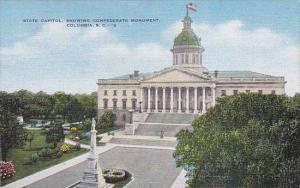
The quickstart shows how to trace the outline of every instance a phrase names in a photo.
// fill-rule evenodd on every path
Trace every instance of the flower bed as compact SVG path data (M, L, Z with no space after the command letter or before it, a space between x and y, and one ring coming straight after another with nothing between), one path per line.
M1 180L4 180L10 178L15 175L15 173L14 166L12 162L7 162L1 161L0 164L0 172Z
M104 169L103 171L103 175L107 183L114 183L122 181L125 179L126 179L126 171L121 169L115 169L111 168L113 169Z

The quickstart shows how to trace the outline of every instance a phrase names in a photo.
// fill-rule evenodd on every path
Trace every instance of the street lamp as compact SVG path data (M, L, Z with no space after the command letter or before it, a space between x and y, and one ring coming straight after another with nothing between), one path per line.
M131 109L129 110L130 116L130 122L128 123L132 124L133 120L133 110Z
M139 104L140 104L139 109L139 113L143 112L142 111L142 101L140 101Z

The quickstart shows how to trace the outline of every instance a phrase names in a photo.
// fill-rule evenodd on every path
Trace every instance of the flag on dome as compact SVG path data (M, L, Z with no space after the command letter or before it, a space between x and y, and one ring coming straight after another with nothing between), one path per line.
M188 3L186 6L188 10L189 9L195 11L196 11L196 4L192 3Z

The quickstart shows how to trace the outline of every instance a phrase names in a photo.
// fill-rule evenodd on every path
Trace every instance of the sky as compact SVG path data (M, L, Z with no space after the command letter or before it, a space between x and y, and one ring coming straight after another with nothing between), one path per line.
M162 1L112 0L107 1L85 0L44 0L10 1L0 0L0 90L11 92L22 89L26 89L34 92L43 91L50 93L57 91L64 91L68 93L87 93L97 90L96 80L100 78L108 78L120 75L131 73L135 70L146 72L156 71L172 65L172 56L170 51L175 37L181 31L182 25L181 21L186 13L185 5L190 2L197 4L197 12L189 12L193 21L192 26L195 33L201 38L201 42L205 49L203 56L203 65L210 70L246 70L279 76L284 76L286 81L286 92L289 96L300 91L300 0L279 1L275 0L202 0L192 1L166 0ZM117 23L116 26L110 25L103 27L67 27L66 19L111 19L155 19L155 22L135 22ZM61 19L64 23L41 22L41 19ZM38 23L27 23L22 21L26 19L38 19Z

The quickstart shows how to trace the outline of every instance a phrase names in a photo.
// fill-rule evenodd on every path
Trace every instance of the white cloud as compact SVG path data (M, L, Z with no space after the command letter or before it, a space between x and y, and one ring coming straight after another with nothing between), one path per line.
M3 76L1 87L5 90L15 90L23 87L36 91L42 90L50 92L57 90L64 90L70 92L84 92L96 90L96 79L101 78L105 78L130 73L137 69L144 72L162 68L169 65L170 59L170 52L159 45L154 43L143 43L130 47L125 43L119 41L108 29L102 28L69 28L57 23L44 24L39 33L23 41L17 42L9 47L1 48L0 53L1 62L3 62L2 70Z
M193 23L192 27L197 35L202 38L202 44L205 49L203 60L204 65L213 70L250 70L273 75L284 76L287 81L286 90L288 94L292 94L300 90L299 76L300 50L298 42L293 40L287 36L280 33L275 32L268 28L256 28L252 30L245 29L245 24L239 20L233 20L221 24L213 25L202 23ZM169 36L175 36L181 31L182 23L178 21L170 26L163 34L164 36L169 38L169 42L174 39Z
M35 91L43 90L52 92L56 90L64 90L70 92L84 92L96 90L96 85L95 83L97 78L106 78L128 73L137 70L144 72L159 70L172 64L171 59L171 54L168 48L161 46L158 41L143 43L132 46L120 41L112 32L104 28L68 28L61 24L53 23L43 25L40 32L25 40L16 42L10 47L1 48L0 52L0 56L2 64L2 76L7 77L1 84L4 90L15 90L24 87ZM258 28L251 30L245 28L245 24L239 20L232 20L225 23L214 25L203 23L193 23L193 27L196 34L202 38L202 44L205 48L203 63L211 70L250 70L268 74L284 76L288 82L287 87L288 94L292 94L299 90L299 47L296 41L292 41L289 37L266 28ZM176 35L180 32L182 26L181 22L176 22L163 32L163 37L171 43Z

